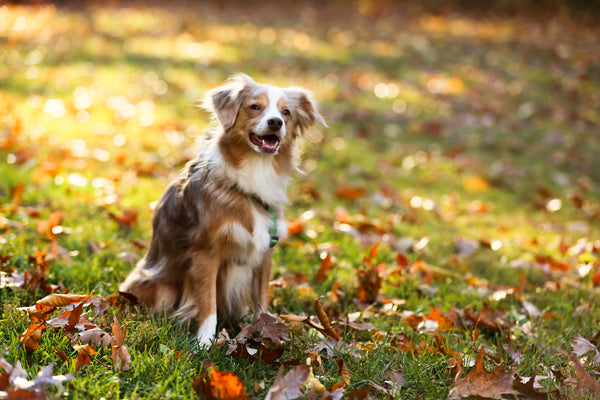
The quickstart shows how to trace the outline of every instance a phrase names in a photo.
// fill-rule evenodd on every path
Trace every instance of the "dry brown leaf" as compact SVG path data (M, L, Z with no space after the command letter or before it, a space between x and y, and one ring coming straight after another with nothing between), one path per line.
M324 328L326 335L332 339L336 340L340 340L341 336L339 334L331 325L329 318L326 313L323 309L318 298L317 297L314 301L315 308L317 316Z
M350 386L350 378L351 380L350 374L342 359L337 359L336 362L338 366L338 373L342 378L346 386Z
M126 371L130 368L131 362L130 355L127 349L124 345L126 330L121 328L121 327L115 315L114 320L112 326L112 331L113 335L110 339L111 346L112 350L112 359L116 370Z
M589 394L600 395L600 383L588 373L584 366L579 359L574 353L571 353L571 360L574 366L577 378L577 382L575 390L579 392L588 392Z
M514 378L514 372L510 371L507 373L501 365L497 367L492 372L488 372L484 366L484 360L485 348L482 346L476 359L475 365L463 379L458 376L452 389L449 394L448 400L459 400L465 397L474 397L486 399L502 399L502 395L516 395L517 393L512 385Z
M88 329L78 333L74 336L74 340L82 343L83 344L91 343L97 346L108 347L111 343L111 338L109 334L103 330L96 326L95 326L90 329Z
M64 294L51 294L37 301L36 304L54 308L76 303L79 302L85 302L92 296L90 295Z
M305 383L310 374L311 368L309 365L300 365L293 368L283 377L283 367L281 367L277 375L273 384L267 393L265 400L282 400L295 399L305 396L300 390L301 386Z

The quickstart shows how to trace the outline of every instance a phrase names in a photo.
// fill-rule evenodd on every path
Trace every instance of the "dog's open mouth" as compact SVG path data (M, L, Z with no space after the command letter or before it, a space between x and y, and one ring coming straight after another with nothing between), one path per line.
M250 142L256 146L262 151L268 153L273 153L277 152L280 144L280 137L274 134L270 134L262 136L257 135L253 132L249 133Z

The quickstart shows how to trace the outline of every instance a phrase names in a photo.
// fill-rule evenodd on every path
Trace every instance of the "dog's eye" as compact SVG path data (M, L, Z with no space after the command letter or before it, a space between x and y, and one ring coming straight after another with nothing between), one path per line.
M261 110L260 106L256 104L252 104L250 107L250 109L255 111L259 111Z
M289 110L288 109L284 109L282 112L283 115L287 117L289 117L291 114Z

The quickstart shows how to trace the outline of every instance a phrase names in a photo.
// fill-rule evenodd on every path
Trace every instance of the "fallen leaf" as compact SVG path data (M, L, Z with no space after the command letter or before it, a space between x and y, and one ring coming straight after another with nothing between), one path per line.
M350 374L342 359L337 359L336 362L338 366L338 373L342 378L346 386L350 386Z
M90 295L64 294L51 294L37 301L36 304L54 308L72 304L80 302L85 302L92 296Z
M96 326L93 327L93 328L85 330L74 335L74 341L78 341L84 344L92 343L96 346L108 347L111 343L111 338L109 334L103 330Z
M314 302L316 314L324 329L324 330L328 337L335 340L339 340L342 338L339 334L331 325L329 318L326 313L323 309L320 303L319 298L315 298Z
M38 348L39 342L41 338L43 330L46 328L43 322L30 325L27 329L23 334L19 335L19 343L25 347L28 352L34 351Z
M306 381L309 376L311 369L310 365L300 365L293 368L284 376L282 375L283 371L283 367L281 367L277 375L273 384L267 393L265 400L288 400L300 398L304 396L300 389L301 387Z
M50 240L54 240L58 234L55 232L55 228L59 226L61 221L63 217L63 213L59 211L58 212L54 212L50 214L48 220L41 220L37 221L37 232L40 234L46 234Z
M91 344L77 345L75 344L72 346L74 350L81 354L84 354L89 356L94 355L98 353L92 346Z
M333 264L331 255L329 253L325 253L324 257L321 258L321 263L318 271L316 275L315 276L315 281L320 282L325 282L327 279L327 272L333 268Z
M526 382L522 382L522 378L517 376L517 378L513 384L513 388L518 391L520 397L524 396L528 400L539 400L558 399L562 398L558 389L550 392L539 392L534 389L535 375L528 378Z
M314 376L311 359L309 356L306 361L306 365L310 365L310 371L308 376L304 383L303 388L304 388L304 392L308 393L317 394L322 394L326 389L322 382Z
M109 213L110 218L114 220L119 226L122 229L127 233L131 230L131 228L137 224L138 212L134 210L123 210L120 215L110 212Z
M586 339L581 336L576 336L573 340L571 344L574 353L579 357L587 353L593 353L592 361L596 364L600 364L600 352L595 345L590 342L590 341Z
M56 396L56 391L61 394L64 390L62 384L74 378L74 375L53 375L54 363L44 366L32 380L29 379L27 373L22 367L18 360L14 366L0 356L0 367L7 373L0 375L0 391L8 393L8 397L1 397L9 399L45 399L53 395L45 389L50 385L56 388L53 396Z
M244 385L237 376L232 373L223 371L224 372L218 371L211 365L200 377L194 380L192 384L195 391L199 396L203 396L208 400L243 400L247 399L247 394Z
M264 342L264 339L268 341L270 346L281 347L282 345L282 341L289 341L289 336L287 332L289 328L287 325L277 322L277 320L269 314L263 313L256 322L248 326L244 326L235 339L241 343L251 339L257 342Z
M486 180L481 177L477 175L467 177L463 178L462 183L464 188L469 191L474 192L481 192L489 190L490 184Z
M344 184L340 184L336 190L336 196L341 199L346 200L354 200L362 197L366 194L366 189L362 187L349 187Z
M484 366L484 358L485 350L482 346L476 359L475 365L463 379L458 376L449 394L448 400L458 400L469 396L486 399L502 399L502 395L516 395L517 393L512 385L514 377L513 371L506 372L502 365L497 366L492 372L488 372Z
M124 345L125 336L126 330L121 328L121 327L115 315L112 326L112 331L113 335L110 339L111 346L112 350L112 359L116 370L126 371L129 370L131 363L130 355L127 349Z
M584 366L579 359L575 354L576 353L571 353L571 360L575 369L576 377L577 377L575 389L578 392L588 392L588 394L600 395L600 383L588 373Z

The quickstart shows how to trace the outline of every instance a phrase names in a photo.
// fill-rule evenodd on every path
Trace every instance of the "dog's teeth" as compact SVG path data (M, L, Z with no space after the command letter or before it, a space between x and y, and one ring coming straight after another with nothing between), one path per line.
M261 139L262 146L265 147L266 145L266 143L265 139Z

